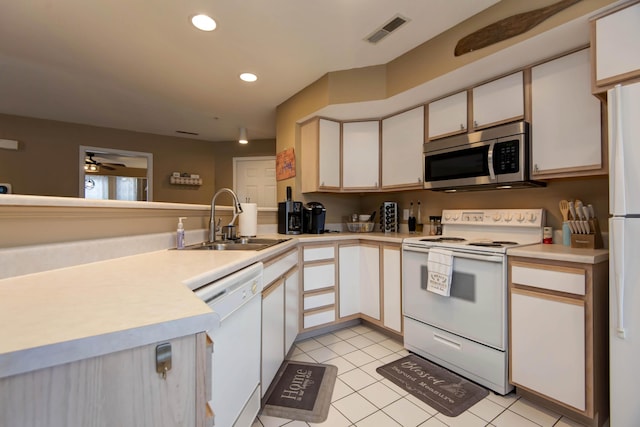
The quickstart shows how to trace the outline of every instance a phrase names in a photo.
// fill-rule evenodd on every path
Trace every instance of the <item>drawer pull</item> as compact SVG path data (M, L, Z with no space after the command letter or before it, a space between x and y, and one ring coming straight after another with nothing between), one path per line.
M451 347L457 350L462 350L462 345L459 343L451 340L443 336L442 336L435 333L432 335L434 336L434 340Z

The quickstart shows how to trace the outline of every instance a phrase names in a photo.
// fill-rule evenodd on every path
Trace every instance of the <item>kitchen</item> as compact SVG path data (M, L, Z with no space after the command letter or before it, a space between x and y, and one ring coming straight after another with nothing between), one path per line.
M557 207L557 200L570 196L592 202L600 216L601 223L606 223L604 213L607 212L606 178L593 178L585 180L571 180L554 182L545 189L515 190L500 195L500 206L537 207L543 207L555 218L549 222L557 230L561 224ZM394 199L398 200L402 206L408 206L409 201L422 199L426 215L436 215L444 208L466 208L470 206L481 208L490 208L495 207L496 202L489 197L492 193L457 194L456 195L417 191L394 194ZM369 195L359 195L355 197L351 194L345 195L312 195L313 199L318 199L326 205L330 216L327 222L334 223L344 223L344 217L355 211L371 211L376 209L380 200L386 200L388 195L376 193ZM289 147L288 141L292 141L291 135L293 127L289 126L278 127L283 134L277 136L278 151ZM174 227L173 219L158 219L158 222L164 222L163 232ZM298 177L292 182L279 182L280 186L291 185L295 188L299 188ZM40 217L43 221L48 219L47 214L40 212ZM290 105L282 105L286 117ZM295 114L297 122L305 114ZM42 236L50 235L50 230L44 230ZM119 222L117 218L108 217L109 221ZM297 192L296 198L306 199ZM284 194L284 188L279 188L279 194ZM199 215L204 216L204 209L200 209ZM451 87L451 90L458 89L462 87ZM149 215L154 218L154 213ZM281 120L287 121L285 117ZM409 103L405 107L413 104ZM588 186L584 185L587 181Z

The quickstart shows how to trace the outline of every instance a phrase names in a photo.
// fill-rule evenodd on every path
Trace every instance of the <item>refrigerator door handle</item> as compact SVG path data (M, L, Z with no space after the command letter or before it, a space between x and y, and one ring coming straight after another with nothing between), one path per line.
M618 220L614 218L611 222L612 228L611 233L612 261L614 287L615 291L616 321L616 333L619 338L624 339L626 335L624 325L624 317L625 271L624 263L625 257L624 226L625 222L624 219Z
M610 210L613 215L624 215L627 213L626 198L626 180L623 133L624 125L623 121L622 98L622 87L619 83L608 93L611 98L611 106L609 111L612 128L610 146L610 177L612 184L610 194Z

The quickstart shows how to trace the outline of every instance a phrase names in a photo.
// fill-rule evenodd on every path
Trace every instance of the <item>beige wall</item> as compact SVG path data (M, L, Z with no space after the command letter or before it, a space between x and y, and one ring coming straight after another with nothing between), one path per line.
M20 148L16 151L0 149L0 182L11 183L15 194L78 197L78 166L80 145L153 153L153 201L201 204L209 204L216 187L233 185L231 158L237 156L275 155L275 140L253 141L243 146L234 141L213 142L143 133L0 114L0 138L18 140ZM204 180L202 186L171 185L168 177L174 171L196 173Z
M458 57L453 54L456 43L461 38L489 24L510 16L554 3L557 0L548 0L533 2L529 0L505 0L463 22L437 37L399 56L387 64L359 69L332 72L300 91L277 108L277 152L294 146L300 152L300 133L297 121L331 104L384 99L410 89L453 71L460 67L579 17L584 16L614 2L614 0L584 0L552 17L522 35ZM487 208L497 205L504 207L544 207L555 212L558 193L562 193L564 198L579 197L574 195L586 193L585 199L607 200L606 178L600 178L594 189L597 193L593 195L588 190L591 181L553 182L545 189L510 190L504 193L459 193L450 198L441 194L427 191L387 193L376 195L350 195L346 197L300 193L300 174L296 178L280 182L278 188L279 198L283 199L286 185L292 186L295 199L304 201L317 200L323 202L327 208L329 222L343 221L354 209L370 213L381 200L396 200L405 203L412 199L423 198L435 212L445 208L477 206ZM596 208L602 216L608 212L605 203L599 203ZM466 88L471 82L461 82L460 88ZM363 110L362 118L370 118ZM552 226L556 225L552 215Z

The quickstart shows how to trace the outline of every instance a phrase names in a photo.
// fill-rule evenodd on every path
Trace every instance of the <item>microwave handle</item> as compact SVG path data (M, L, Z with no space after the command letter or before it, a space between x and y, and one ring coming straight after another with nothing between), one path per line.
M490 179L493 183L496 179L495 173L493 165L493 158L495 142L491 142L489 146L488 157L487 155L488 168L490 176Z

